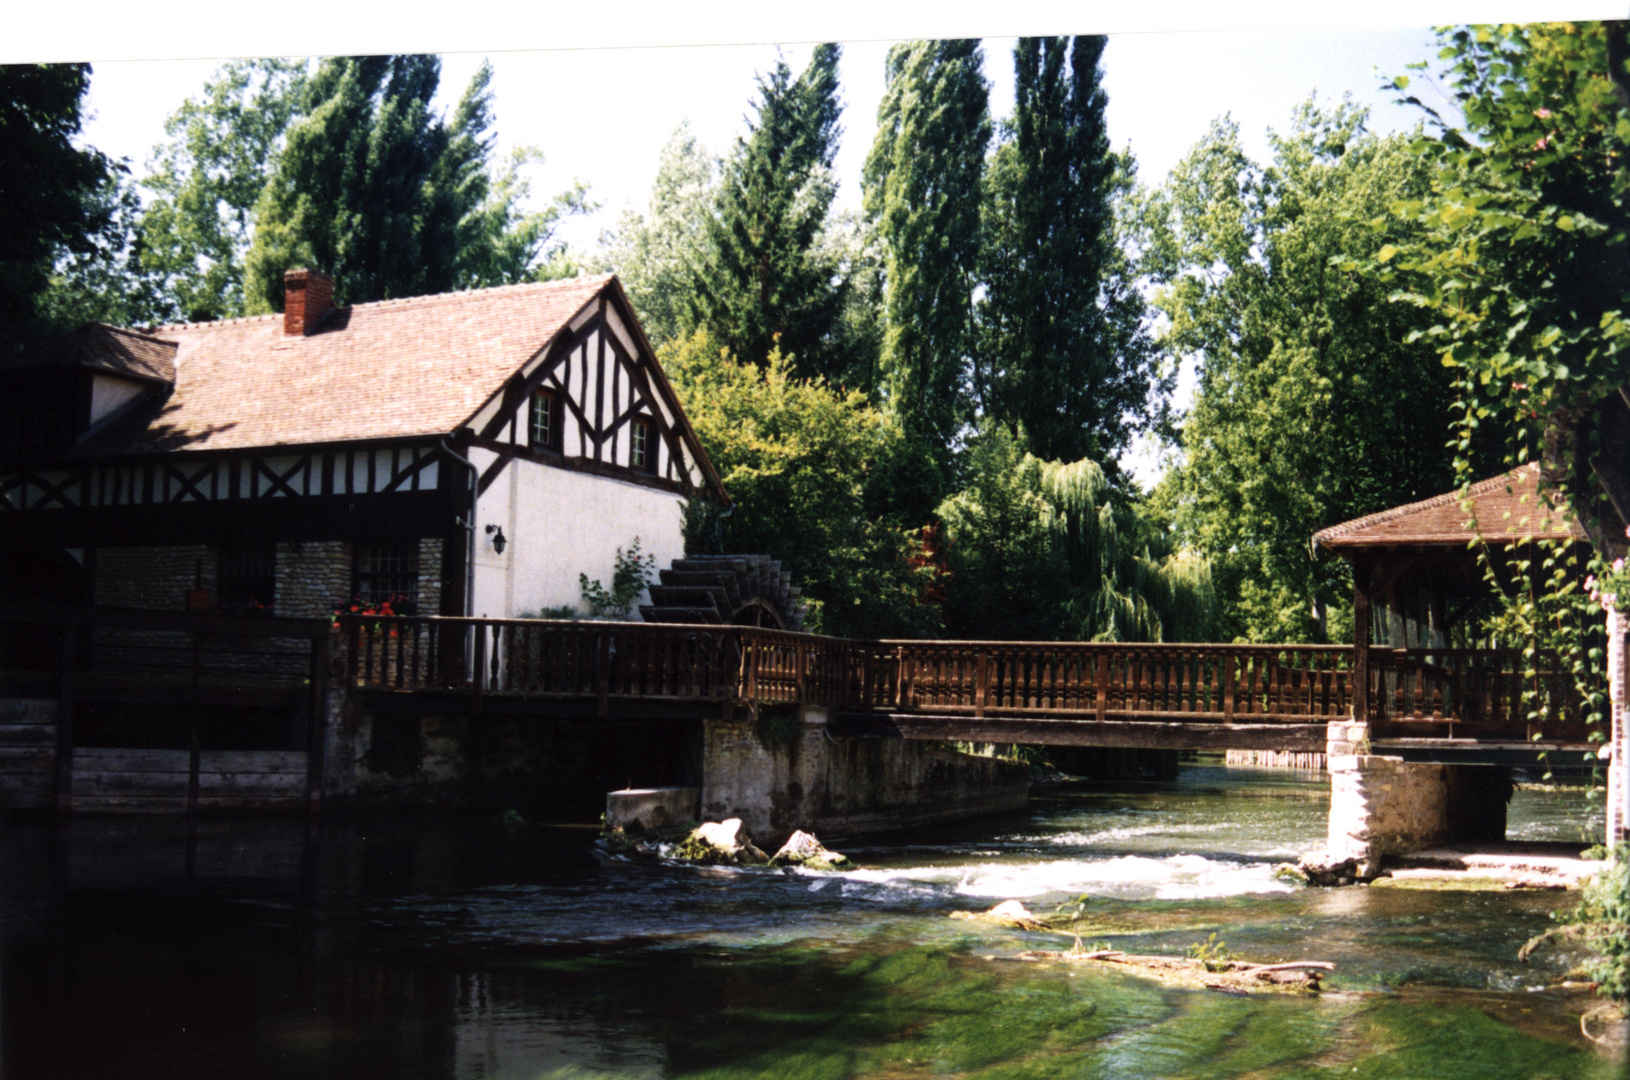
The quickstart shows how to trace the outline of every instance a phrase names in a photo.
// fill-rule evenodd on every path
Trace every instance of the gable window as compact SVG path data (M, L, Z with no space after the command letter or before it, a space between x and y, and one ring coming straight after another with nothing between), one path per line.
M559 425L556 413L556 398L552 391L540 389L534 392L529 403L528 430L529 444L533 449L556 450L558 445Z
M647 472L656 472L656 448L651 420L643 418L636 418L631 421L630 430L630 464L632 468Z
M382 602L396 595L417 602L419 575L418 544L413 541L403 543L362 544L357 546L356 567L356 596L364 601Z
M273 608L275 597L275 545L264 544L225 547L220 550L218 570L218 603L222 610L247 613L262 609L269 611Z

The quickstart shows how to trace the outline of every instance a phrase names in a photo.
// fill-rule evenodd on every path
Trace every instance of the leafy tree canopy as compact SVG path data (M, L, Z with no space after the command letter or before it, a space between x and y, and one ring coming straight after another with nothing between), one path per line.
M107 191L116 186L115 167L101 153L73 145L82 123L81 109L92 69L86 64L0 66L0 340L12 345L51 329L42 307L56 262L62 257L89 256L96 252L114 216Z
M1370 257L1413 234L1413 226L1389 212L1396 201L1424 196L1431 174L1403 137L1379 138L1365 131L1366 111L1347 102L1327 109L1309 100L1296 111L1289 133L1270 135L1273 160L1264 166L1246 157L1233 122L1219 120L1146 203L1146 262L1159 286L1156 304L1170 319L1162 344L1174 355L1198 358L1198 388L1181 433L1182 460L1165 478L1157 501L1174 515L1184 541L1207 553L1217 567L1226 636L1251 641L1343 640L1346 626L1323 620L1331 608L1345 616L1351 592L1349 568L1339 560L1314 561L1308 539L1330 525L1451 489L1454 459L1443 438L1454 396L1453 380L1425 345L1407 340L1426 323L1418 312L1389 302L1390 287L1368 271Z
M706 260L710 210L718 195L719 162L700 145L685 121L676 129L662 151L646 212L624 211L615 230L602 236L601 266L617 272L651 340L662 344L682 336L693 279Z
M697 434L718 469L735 505L727 517L692 504L686 546L694 551L769 552L792 570L812 611L805 627L818 632L854 636L917 636L937 628L937 611L924 602L931 571L911 563L910 523L891 510L901 485L922 468L898 426L857 392L836 390L821 381L796 377L791 359L776 349L760 364L738 360L705 334L698 333L659 349L660 359Z
M255 208L270 175L277 168L288 126L299 116L307 75L306 61L265 59L228 62L215 73L200 95L189 99L165 121L168 141L157 147L144 186L152 195L139 226L143 268L158 276L161 293L172 299L176 318L203 320L235 316L245 312L244 265L254 236Z

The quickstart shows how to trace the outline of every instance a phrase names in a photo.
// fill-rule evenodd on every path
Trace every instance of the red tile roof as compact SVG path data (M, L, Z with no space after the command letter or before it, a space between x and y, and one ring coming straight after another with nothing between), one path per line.
M169 383L174 381L176 344L139 331L117 328L97 323L87 323L74 330L50 339L7 361L6 367L12 370L41 367L83 367L143 381Z
M308 336L285 335L282 315L160 327L141 335L173 347L175 390L144 426L121 427L84 448L98 454L176 449L212 450L452 433L613 280L611 274L363 304L334 309Z
M1464 497L1460 491L1449 492L1420 502L1396 507L1327 528L1313 536L1314 545L1332 550L1395 545L1464 545L1480 534L1484 542L1499 543L1545 538L1586 539L1583 530L1541 490L1538 465L1532 463L1472 485Z

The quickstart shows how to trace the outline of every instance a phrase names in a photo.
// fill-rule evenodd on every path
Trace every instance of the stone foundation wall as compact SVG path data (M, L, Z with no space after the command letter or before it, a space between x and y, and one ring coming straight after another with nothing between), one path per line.
M768 748L759 736L764 727L750 720L704 721L702 815L706 821L740 817L759 845L779 846L796 828L816 833L821 839L899 829L1021 810L1027 805L1028 767L1021 763L940 750L926 743L895 739L829 738L823 709L806 705L794 724L777 725L784 731Z
M1331 755L1330 759L1331 802L1328 821L1327 854L1334 861L1351 858L1361 863L1360 877L1372 877L1387 856L1410 853L1450 842L1498 842L1505 838L1507 804L1512 791L1510 768L1501 766L1410 763L1395 757L1361 754Z
M1328 854L1333 860L1352 858L1363 864L1376 864L1385 856L1429 848L1449 840L1449 789L1445 765L1406 763L1397 758L1369 755L1343 755L1329 757L1331 800L1328 827Z
M388 703L370 705L365 697L331 690L324 729L324 804L335 808L366 807L516 809L531 818L535 813L597 815L605 808L606 792L628 787L697 786L700 778L700 730L696 721L558 718L541 705L535 714L474 716L390 712Z

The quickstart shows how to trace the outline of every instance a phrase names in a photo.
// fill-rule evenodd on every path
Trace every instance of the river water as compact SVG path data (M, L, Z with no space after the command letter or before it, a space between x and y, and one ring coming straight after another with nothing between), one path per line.
M1627 1067L1580 1036L1578 1017L1591 1000L1551 985L1570 965L1565 953L1516 962L1517 947L1547 926L1562 893L1296 889L1273 878L1272 865L1320 843L1328 793L1318 773L1190 767L1172 784L1066 786L1038 792L1023 815L840 845L861 867L843 875L701 868L596 860L592 825L503 826L489 818L202 821L92 821L7 825L0 839L0 1058L4 1078L581 1078L1098 1077L1619 1078ZM1236 995L1170 988L1112 970L1014 961L1023 950L1065 947L1066 939L947 917L1017 897L1038 913L1078 904L1083 937L1132 951L1177 953L1213 933L1246 960L1333 960L1325 995ZM1594 823L1580 793L1518 791L1508 834L1517 839L1576 841Z

